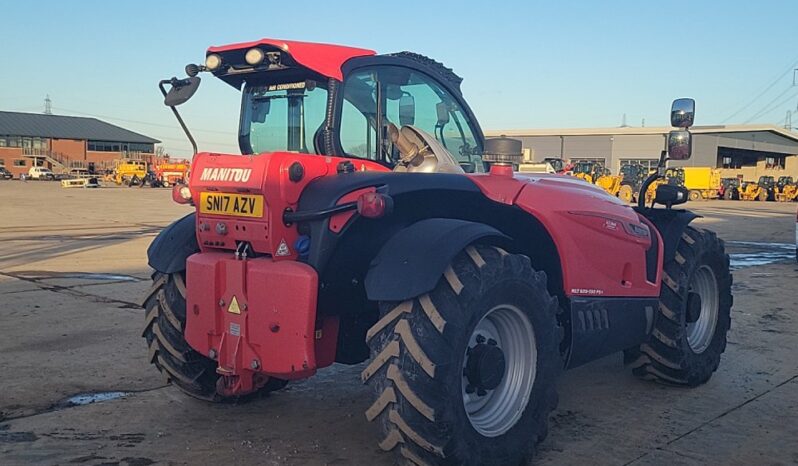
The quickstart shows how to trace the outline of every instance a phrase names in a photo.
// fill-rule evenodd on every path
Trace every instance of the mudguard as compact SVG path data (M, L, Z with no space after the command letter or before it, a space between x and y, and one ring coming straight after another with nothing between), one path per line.
M657 209L646 208L642 209L634 208L637 212L645 217L655 225L663 239L664 247L663 263L666 263L674 259L679 240L689 223L700 216L690 211L685 210Z
M481 240L497 244L503 243L508 237L496 229L485 224L453 219L433 218L419 221L399 231L388 240L371 263L365 279L365 287L368 299L374 301L399 301L409 299L431 291L436 285L446 268L458 253L471 243Z
M196 228L195 213L191 213L178 220L159 233L150 245L147 252L148 256L148 264L157 271L163 273L173 273L185 270L187 258L191 255L199 251L199 247L196 236Z

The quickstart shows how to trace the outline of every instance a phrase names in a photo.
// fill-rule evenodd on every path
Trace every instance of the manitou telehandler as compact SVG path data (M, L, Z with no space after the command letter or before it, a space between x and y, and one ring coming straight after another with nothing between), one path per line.
M264 39L207 49L204 65L188 65L188 78L160 82L166 105L180 118L176 107L189 99L200 84L199 73L209 73L242 92L239 140L241 155L200 152L193 159L189 183L173 188L173 199L197 208L162 232L148 249L154 284L145 298L145 335L151 361L173 384L189 395L209 401L239 401L311 376L331 363L363 364L362 378L374 391L366 416L382 434L378 446L413 464L515 465L526 459L546 436L549 415L557 404L556 385L560 372L621 350L636 376L688 387L704 384L718 367L730 324L732 278L723 242L712 232L689 226L695 214L671 208L688 200L683 187L660 185L652 204L632 207L597 187L566 176L540 174L523 176L511 170L522 158L521 141L505 138L487 139L460 91L461 78L438 62L410 52L379 55L370 50L331 45ZM690 157L694 101L675 100L670 120L678 129L669 134L669 158L680 160ZM667 156L663 152L658 170L641 185L642 193L664 173Z

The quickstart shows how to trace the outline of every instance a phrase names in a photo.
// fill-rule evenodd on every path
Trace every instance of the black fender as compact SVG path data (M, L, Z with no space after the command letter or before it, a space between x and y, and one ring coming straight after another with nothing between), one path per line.
M653 223L662 237L664 245L664 254L663 263L666 263L674 259L679 240L684 232L689 223L700 216L688 210L658 209L648 208L634 209Z
M489 225L456 219L432 218L419 221L397 232L384 245L371 263L365 278L365 288L368 299L372 301L399 301L409 299L430 291L435 287L446 268L458 253L470 244L479 241L499 244L509 240L507 236Z
M199 251L199 247L196 236L196 226L195 213L191 213L176 221L160 232L148 247L147 253L149 266L161 273L174 273L185 270L187 257Z

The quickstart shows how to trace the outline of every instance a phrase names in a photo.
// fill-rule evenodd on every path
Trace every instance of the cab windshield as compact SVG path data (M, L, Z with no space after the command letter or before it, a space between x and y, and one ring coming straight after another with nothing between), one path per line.
M248 154L283 151L313 154L319 154L321 149L314 144L316 134L323 126L325 120L328 94L325 83L307 80L305 81L245 87L243 95L240 129L240 139L242 151Z

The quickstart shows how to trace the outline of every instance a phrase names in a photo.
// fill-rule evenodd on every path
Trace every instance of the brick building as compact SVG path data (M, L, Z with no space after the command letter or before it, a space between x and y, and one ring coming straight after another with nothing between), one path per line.
M7 168L16 178L25 173L33 166L43 166L51 169L55 172L65 171L71 168L86 168L92 163L97 170L113 168L116 160L127 158L140 159L147 158L154 153L154 145L160 141L93 118L0 111L0 166Z

